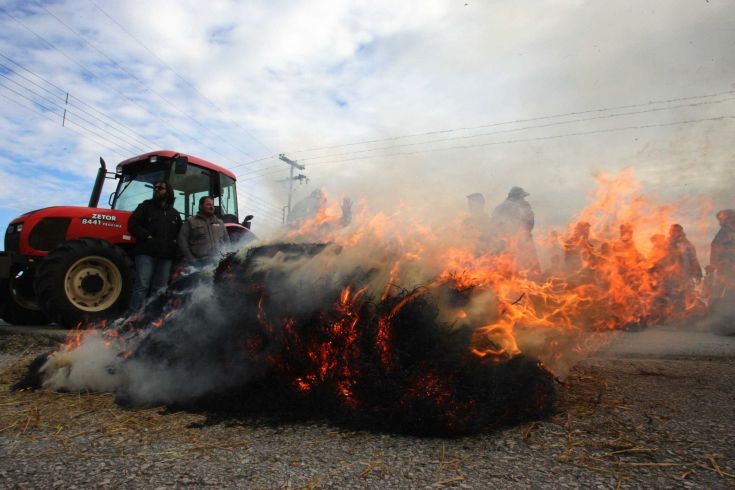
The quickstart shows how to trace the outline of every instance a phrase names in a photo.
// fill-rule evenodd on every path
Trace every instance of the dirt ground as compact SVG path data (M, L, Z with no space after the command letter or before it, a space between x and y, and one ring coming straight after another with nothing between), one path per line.
M47 332L25 333L0 329L0 488L175 488L185 487L246 488L423 488L427 487L494 488L735 488L735 339L698 332L685 334L664 330L625 334L599 355L578 364L564 384L559 384L558 412L547 419L480 435L452 439L422 438L353 431L322 422L284 420L280 423L213 409L206 411L176 411L163 407L134 411L116 406L111 394L11 393L9 389L33 357L59 341ZM662 350L662 339L677 339L677 348Z

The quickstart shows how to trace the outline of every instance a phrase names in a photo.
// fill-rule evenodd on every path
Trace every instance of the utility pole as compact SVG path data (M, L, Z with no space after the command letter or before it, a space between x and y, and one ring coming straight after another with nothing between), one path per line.
M290 215L292 200L293 184L294 180L298 180L301 182L308 182L308 178L304 174L300 174L294 177L294 168L301 170L305 170L305 165L301 164L294 160L292 160L285 156L285 154L279 154L279 159L283 161L290 166L290 175L288 179L289 183L289 188L288 203L286 209L286 213L284 217L284 224Z

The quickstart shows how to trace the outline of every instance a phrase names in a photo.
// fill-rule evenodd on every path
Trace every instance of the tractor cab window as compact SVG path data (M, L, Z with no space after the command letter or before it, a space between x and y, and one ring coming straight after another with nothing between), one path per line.
M220 174L220 189L221 193L219 201L219 215L225 222L238 223L238 215L237 198L235 180L223 174Z
M122 177L119 183L114 204L115 209L130 211L134 211L139 204L143 201L152 198L154 194L153 183L165 179L165 169L159 166L158 168L151 168L138 172L125 172Z
M204 168L189 164L185 173L174 173L171 177L171 182L175 195L174 207L186 217L194 215L198 212L198 202L201 197L212 195L213 185L213 172Z

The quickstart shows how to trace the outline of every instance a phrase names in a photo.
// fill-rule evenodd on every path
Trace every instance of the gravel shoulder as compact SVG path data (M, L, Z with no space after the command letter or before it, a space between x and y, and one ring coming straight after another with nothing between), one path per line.
M727 348L714 357L697 348L670 353L630 352L619 343L641 344L646 338L628 334L616 340L603 354L578 364L559 388L558 412L547 419L476 436L451 439L419 438L349 430L321 422L265 419L226 411L181 411L160 407L130 410L116 406L111 394L64 394L44 392L10 393L9 388L33 358L59 341L55 336L0 331L0 488L86 488L95 487L140 488L208 487L227 488L416 488L454 486L462 488L622 488L645 487L668 488L735 488L735 358ZM728 345L732 338L707 337L707 341Z

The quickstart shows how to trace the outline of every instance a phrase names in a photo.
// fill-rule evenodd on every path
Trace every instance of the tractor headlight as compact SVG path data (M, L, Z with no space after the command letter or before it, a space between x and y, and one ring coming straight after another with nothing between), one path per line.
M23 227L23 223L21 223L16 225L16 232L20 233L22 231Z

